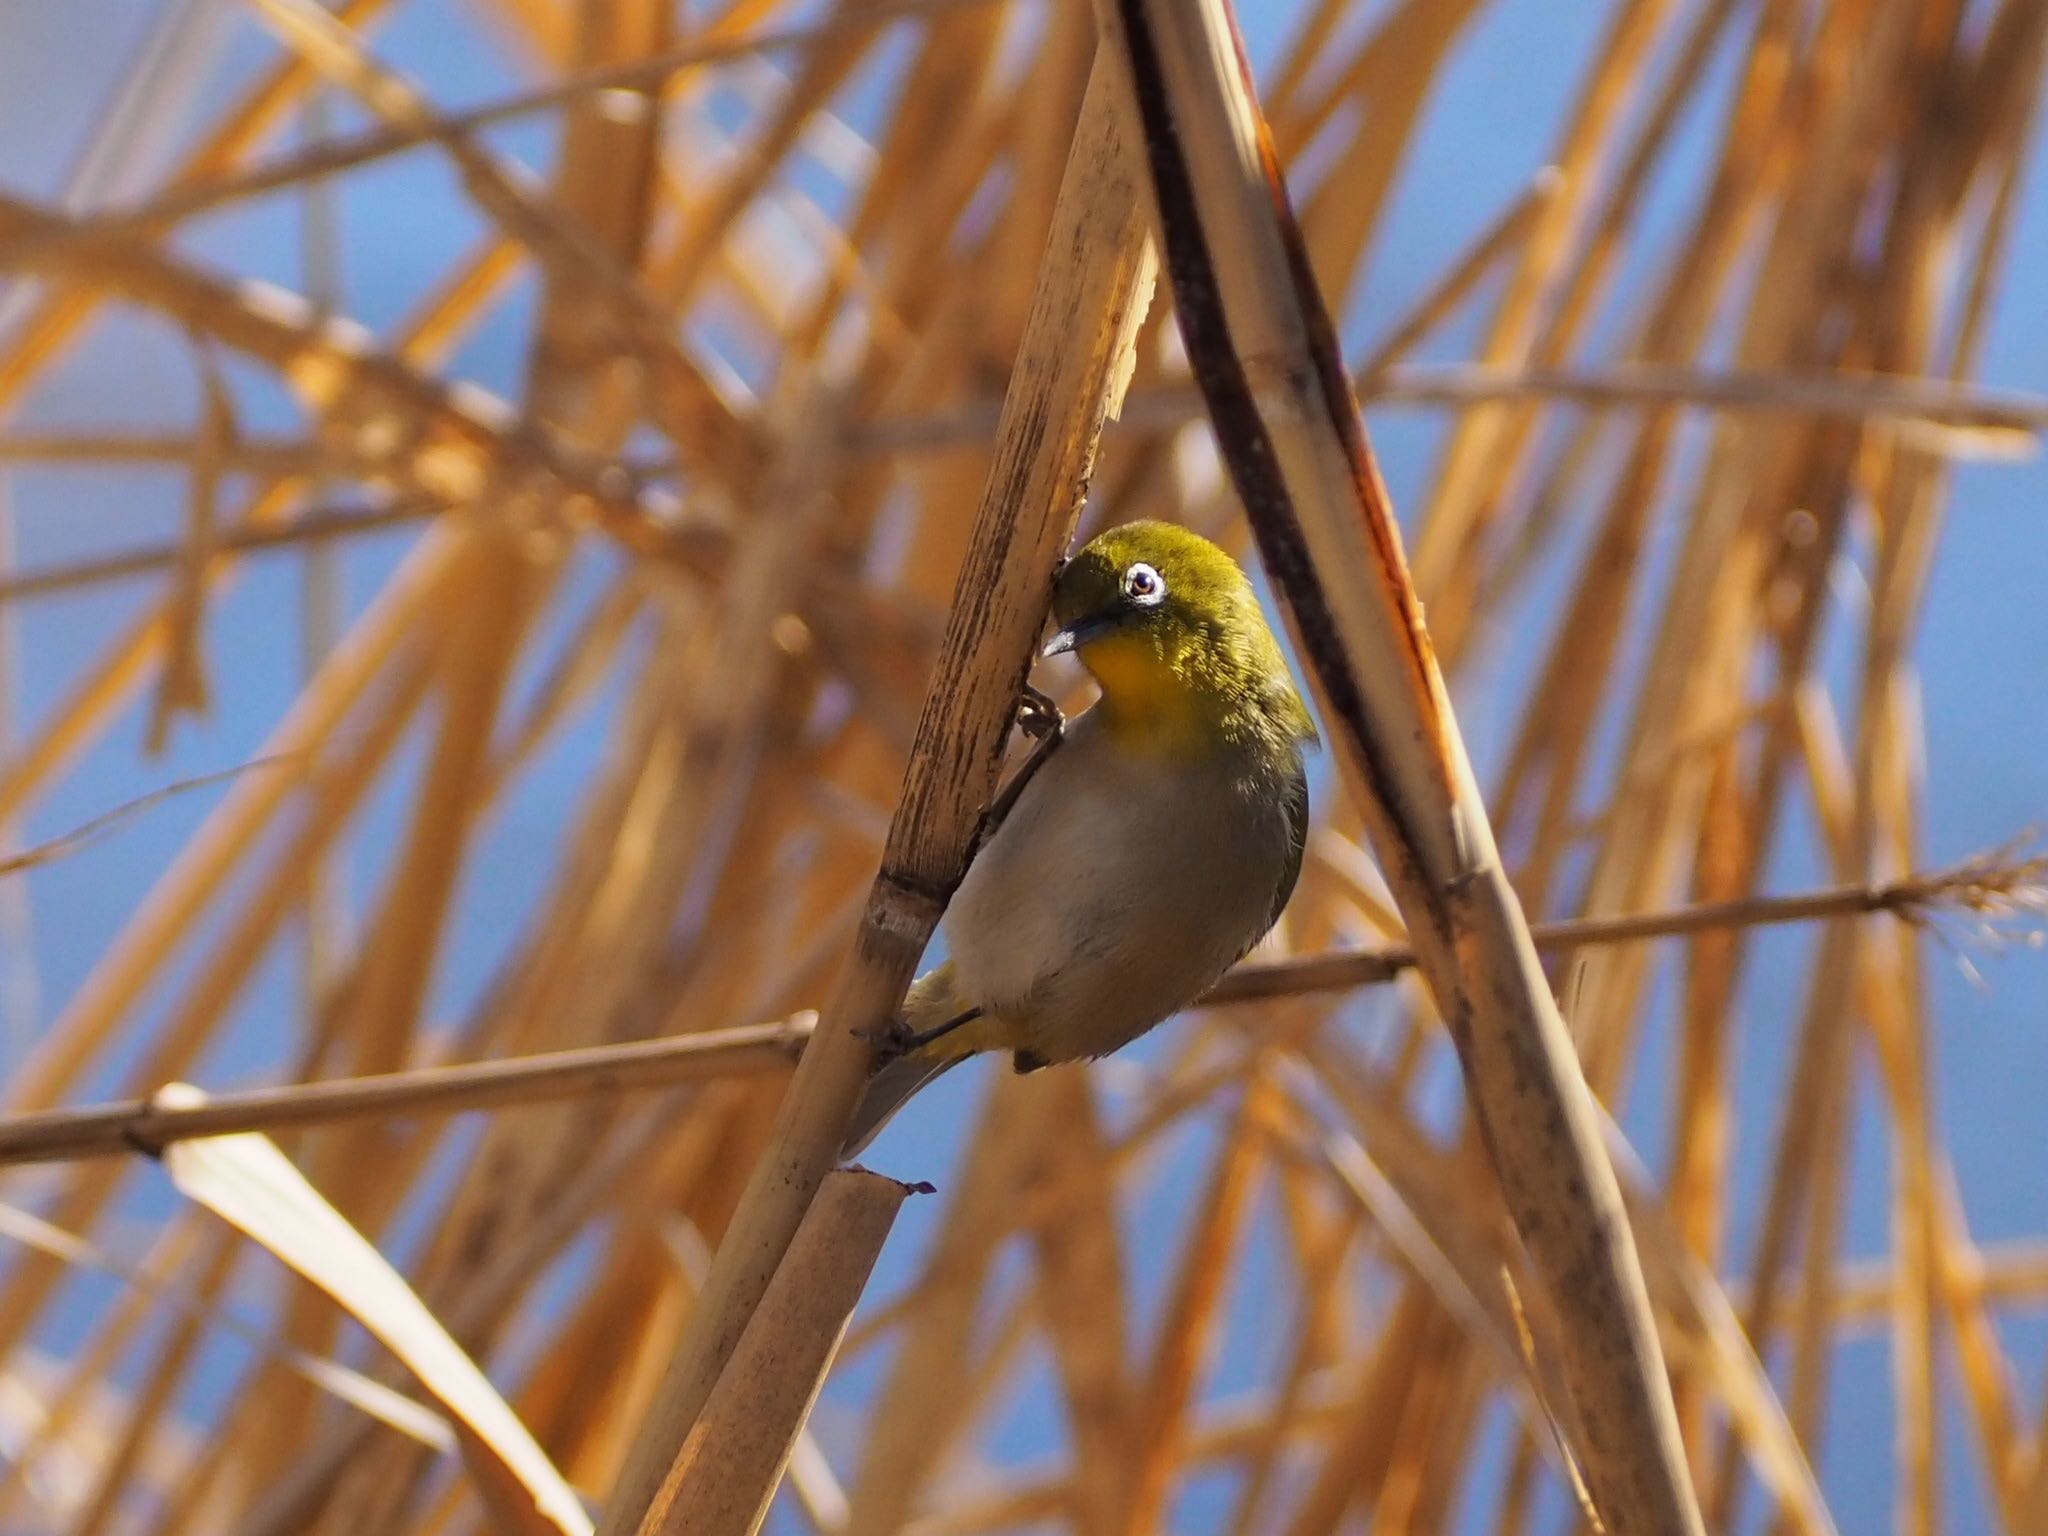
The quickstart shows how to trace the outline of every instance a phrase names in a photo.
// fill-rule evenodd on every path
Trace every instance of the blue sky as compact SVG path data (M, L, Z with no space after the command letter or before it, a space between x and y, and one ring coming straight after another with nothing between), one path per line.
M1960 468L1917 647L1926 727L1925 855L1931 863L1959 859L2042 821L2048 804L2048 722L2039 681L2048 668L2048 523L2041 512L2048 471L2037 461ZM1607 8L1499 0L1465 34L1429 110L1364 282L1341 320L1354 354L1400 315L1542 163ZM1980 986L1942 949L1928 951L1935 1006L1935 1104L1974 1231L1986 1242L2048 1232L2048 1119L2039 1110L2048 1052L2041 1014L2048 962L2030 951L1976 957ZM130 716L34 808L25 835L47 837L168 780L238 762L254 751L296 688L294 571L276 560L255 562L209 613L207 644L219 690L211 718L179 730L161 760L141 759L141 715ZM98 119L102 95L159 7L141 0L0 1L0 184L51 197ZM0 990L12 1044L50 1018L218 795L201 792L160 807L81 855L38 870L29 882L33 988L16 967ZM391 326L478 228L439 162L417 154L351 178L343 192L345 309L378 328ZM440 999L452 1011L473 993L532 899L533 848L553 847L605 737L603 700L507 799L466 891ZM107 326L39 390L13 425L23 430L188 419L196 397L181 341L145 324ZM172 478L19 471L4 478L25 566L177 535L183 504ZM1881 1529L1890 1510L1890 1380L1880 1345L1845 1351L1822 1474L1845 1532ZM1742 1096L1737 1151L1752 1191L1767 1148L1810 935L1763 939L1740 1002ZM451 102L473 101L515 85L520 67L456 0L411 0L380 33L378 46ZM2048 394L2048 311L2029 290L2048 245L2048 159L2035 153L1981 375L1991 385ZM30 607L14 637L15 718L39 719L137 602L136 587ZM1457 699L1485 779L1540 638L1501 625ZM295 210L283 202L199 224L186 241L193 254L294 283L299 269ZM1368 420L1398 506L1416 506L1434 469L1441 415L1388 409ZM1888 1159L1867 1112L1857 1142L1847 1247L1858 1255L1887 1249ZM915 1127L892 1131L880 1161L920 1162L956 1137L982 1085L961 1073L936 1092ZM1672 228L1687 208L1717 123L1709 101L1691 113L1650 205L1651 228ZM267 1058L265 1031L294 1006L289 953L269 966L241 1009L247 1032L213 1066L224 1078ZM495 388L511 388L523 358L527 304L515 298L462 350L456 369ZM367 890L406 804L403 774L373 807L354 883ZM397 535L352 549L345 578L351 603L366 601L405 545ZM2010 1325L2025 1403L2037 1402L2048 1327L2032 1317ZM1052 1449L1040 1398L1026 1391L999 1439L1005 1453ZM1298 3L1243 4L1255 62L1271 60ZM939 1201L914 1204L885 1262L882 1288L909 1272ZM1978 1473L1959 1444L1944 1470L1961 1530L1982 1523ZM254 372L235 371L247 425L288 429L290 410ZM1187 1191L1166 1187L1139 1212L1141 1241L1171 1244ZM226 4L229 43L212 79L239 79L263 50ZM1796 820L1772 880L1786 887L1815 878ZM494 134L498 148L546 164L549 134L536 124ZM1175 1529L1202 1533L1228 1503L1198 1489L1183 1504ZM1465 356L1475 333L1469 320L1449 326L1422 354L1445 362ZM1238 1329L1220 1369L1250 1381L1258 1353ZM596 554L578 578L583 594L597 589L605 557ZM851 1401L866 1374L856 1368L832 1401ZM1257 1272L1240 1284L1238 1305L1257 1305ZM1653 1120L1663 1105L1646 1092L1635 1114ZM1669 1080L1653 1052L1643 1082Z

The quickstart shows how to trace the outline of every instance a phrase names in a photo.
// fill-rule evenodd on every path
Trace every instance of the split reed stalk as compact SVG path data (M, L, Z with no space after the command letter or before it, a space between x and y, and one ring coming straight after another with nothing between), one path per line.
M1072 535L1104 420L1114 412L1129 377L1131 344L1150 295L1152 268L1111 72L1098 68L1090 80L990 467L882 860L849 958L783 1104L774 1133L726 1234L678 1352L607 1501L602 1536L633 1531L736 1347L817 1187L835 1159L873 1061L868 1038L892 1018L972 848L1049 601L1053 572Z

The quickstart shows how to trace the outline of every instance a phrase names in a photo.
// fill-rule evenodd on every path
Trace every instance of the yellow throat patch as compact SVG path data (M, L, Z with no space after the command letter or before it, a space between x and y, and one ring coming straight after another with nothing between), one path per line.
M1101 688L1104 723L1113 741L1125 751L1158 756L1186 756L1214 746L1221 734L1222 723L1215 702L1198 679L1178 667L1149 640L1132 634L1113 634L1081 648L1080 658Z

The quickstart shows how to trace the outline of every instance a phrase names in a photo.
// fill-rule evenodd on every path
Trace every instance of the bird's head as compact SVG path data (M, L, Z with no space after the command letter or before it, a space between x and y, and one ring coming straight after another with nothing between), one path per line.
M1098 683L1110 727L1129 744L1176 752L1251 735L1291 746L1313 738L1313 728L1248 578L1226 552L1205 538L1174 524L1147 520L1112 527L1095 536L1070 559L1057 580L1052 604L1056 629L1043 654L1074 653Z

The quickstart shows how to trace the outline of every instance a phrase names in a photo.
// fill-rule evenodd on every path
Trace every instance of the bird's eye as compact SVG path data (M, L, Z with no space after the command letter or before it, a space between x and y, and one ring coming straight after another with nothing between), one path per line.
M1143 562L1136 562L1127 568L1122 579L1123 590L1128 598L1142 606L1152 606L1162 601L1166 594L1166 583L1155 568Z

